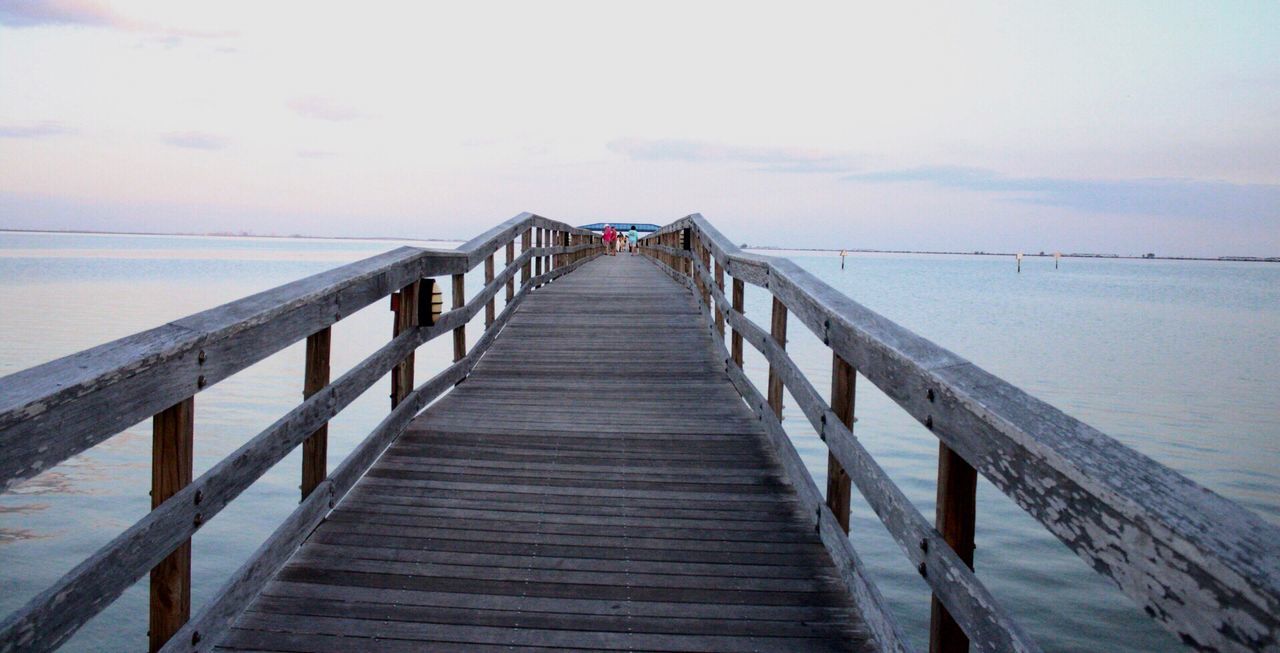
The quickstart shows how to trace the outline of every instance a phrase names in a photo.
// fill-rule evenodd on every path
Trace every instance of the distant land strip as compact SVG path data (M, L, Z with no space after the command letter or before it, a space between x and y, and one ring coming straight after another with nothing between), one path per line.
M401 237L393 236L318 236L298 234L258 234L246 232L165 232L129 231L96 231L88 230L0 228L0 233L33 233L83 235L168 236L296 239L362 241L400 241L450 243L462 243L462 239ZM986 256L1016 256L1015 252L905 250L895 249L789 247L774 245L752 245L744 243L742 249L770 251L829 252L904 254ZM1061 258L1087 258L1153 260L1253 262L1280 263L1280 256L1265 257L1237 256L1202 257L1188 256L1126 255L1101 253L1060 253ZM1024 253L1024 257L1043 257L1050 258L1055 255L1050 252Z
M390 236L318 236L298 234L258 234L247 232L163 232L133 231L97 231L89 230L0 228L0 233L23 233L80 235L164 236L254 238L299 239L361 241L399 241L461 243L463 239L433 238L421 238Z
M776 250L781 251L870 253L944 255L989 256L1003 256L1012 257L1018 254L1013 252L963 251L938 251L849 248L816 248L788 247L772 245L750 245L744 243L741 248L760 251ZM1061 258L1093 258L1116 259L1152 260L1203 261L1258 262L1280 263L1280 256L1267 257L1233 256L1206 257L1184 256L1128 255L1097 253L1060 253ZM1023 252L1025 258L1037 257L1053 258L1054 252L1039 252L1035 253Z

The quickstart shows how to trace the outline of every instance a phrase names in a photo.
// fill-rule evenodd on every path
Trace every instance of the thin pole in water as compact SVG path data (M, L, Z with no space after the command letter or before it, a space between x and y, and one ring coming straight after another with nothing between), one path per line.
M845 268L845 258L847 254L846 250L842 249L840 253L841 261L841 269L844 270Z
M1021 266L1021 262L1023 257L1023 253L1017 253L1016 256L1017 268L1017 272L1020 273Z
M1055 270L1057 270L1059 266L1059 263L1061 256L1060 252L1055 252L1054 254L1055 266Z

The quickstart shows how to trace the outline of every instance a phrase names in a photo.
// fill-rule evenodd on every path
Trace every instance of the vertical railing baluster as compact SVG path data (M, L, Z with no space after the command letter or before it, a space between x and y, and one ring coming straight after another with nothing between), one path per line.
M416 326L418 313L417 306L420 281L415 281L391 296L391 304L394 315L393 322L393 338L410 328ZM391 403L393 410L413 388L415 353L411 352L392 370L391 381L392 385L391 396Z
M526 229L521 236L521 248L522 254L532 248L532 229ZM522 287L529 282L531 275L531 268L532 264L530 260L526 260L521 269L521 283Z
M461 309L465 304L465 274L454 274L452 278L452 309ZM454 362L461 360L466 354L466 327L465 323L453 330Z
M833 352L833 358L831 392L831 408L839 420L852 431L853 427L856 390L856 373L853 367L838 354ZM829 451L828 462L826 501L844 532L848 534L850 526L851 479L835 457Z
M744 315L745 287L745 282L741 279L735 277L732 281L732 305L735 312L740 315ZM731 329L731 353L733 361L738 368L742 369L744 365L743 346L743 337L741 332L736 329Z
M780 347L785 350L787 326L787 309L781 300L774 296L772 306L771 335ZM777 372L774 365L770 362L768 378L768 402L781 422L782 418L783 400L783 385L781 377Z
M950 547L972 570L973 566L977 471L957 454L940 441L937 494L936 527ZM969 642L965 634L935 595L931 602L930 653L966 653L969 648Z
M716 286L723 296L725 284L724 269L719 259L715 260L715 282ZM720 344L723 345L723 338L725 331L725 320L723 311L717 306L715 310L716 322L716 328L720 338Z
M153 416L153 440L151 499L151 507L154 511L166 500L191 482L193 473L194 397L190 397ZM158 651L190 618L191 579L191 541L187 539L151 570L149 581L150 598L149 615L149 651ZM197 526L200 518L197 512Z
M331 327L327 327L307 337L306 341L303 397L308 398L328 385L330 378ZM327 474L327 434L328 428L327 422L315 430L303 443L301 478L301 498L305 499L323 481Z
M543 273L543 256L539 255L535 257L534 277L539 276ZM535 231L535 247L540 249L543 245L543 229L537 228Z
M505 299L508 304L513 300L515 292L515 275L513 274L507 278L506 287L506 292ZM506 244L506 264L503 269L509 268L515 258L515 242L514 239Z
M496 294L490 298L486 304L484 325L486 330L492 325L495 320L496 310ZM495 273L494 269L495 265L495 254L491 254L486 258L484 275L485 273L484 285L486 289L491 284L494 279Z

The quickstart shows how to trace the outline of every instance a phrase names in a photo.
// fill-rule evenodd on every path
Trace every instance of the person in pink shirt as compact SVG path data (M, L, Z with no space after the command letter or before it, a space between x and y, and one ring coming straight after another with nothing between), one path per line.
M615 255L615 251L614 244L618 234L616 230L610 224L606 224L603 234L603 240L606 248L606 252L611 256Z

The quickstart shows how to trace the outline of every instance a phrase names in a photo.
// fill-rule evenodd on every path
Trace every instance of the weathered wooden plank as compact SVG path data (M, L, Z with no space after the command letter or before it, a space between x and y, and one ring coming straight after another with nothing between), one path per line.
M504 268L511 268L515 267L515 240L509 240L506 245L506 259ZM507 278L506 285L506 291L505 299L508 303L513 299L515 291L515 285L514 276Z
M896 621L886 608L883 600L873 582L865 576L864 567L854 551L850 542L825 504L823 498L766 399L760 395L739 367L729 364L731 358L722 341L711 339L712 349L723 361L729 378L765 429L777 457L788 477L804 510L815 515L815 523L823 544L840 574L841 581L856 607L855 618L863 622L881 650L908 651L909 647ZM770 337L762 337L760 346L770 345L780 351L777 342ZM715 288L711 294L723 303L723 293ZM704 307L708 326L710 322L710 307ZM692 289L692 282L686 278L683 283ZM670 275L679 282L678 273L671 271ZM730 321L741 313L730 313ZM778 362L791 361L783 355ZM785 365L780 368L780 374L786 371Z
M335 503L344 496L422 407L463 378L491 345L497 332L511 318L531 287L526 285L504 308L493 324L477 342L471 353L408 394L397 406L346 459L325 482L326 494L313 493L226 583L199 615L172 639L170 651L207 651L224 636L234 617L249 603ZM469 309L464 308L445 315L459 316L450 320L442 319L433 327L433 336L442 333L455 321L465 324L470 315L463 316ZM496 293L504 280L500 279L487 286L486 293ZM510 265L504 276L514 275L515 267ZM573 268L563 268L561 274L569 272ZM341 378L334 386L343 383Z
M417 301L421 280L416 280L391 296L391 306L393 313L392 338L398 337L402 333L417 326L418 310ZM392 369L390 399L393 410L414 385L415 352L411 351Z
M853 432L856 383L856 374L853 368L837 354L833 354L831 402L831 410L844 426ZM843 530L848 534L851 504L851 481L848 474L833 455L829 453L828 464L826 501Z
M820 606L780 606L724 605L666 602L617 602L578 598L541 598L493 595L452 594L407 590L385 590L275 581L262 592L265 596L302 599L317 603L328 600L354 601L373 604L416 606L431 608L454 608L473 611L488 610L539 612L556 614L590 616L614 616L623 615L641 619L675 619L710 620L714 623L761 622L780 627L785 623L833 623L842 618L843 609Z
M858 305L789 261L743 254L696 213L663 229L674 230L696 225L713 250L725 252L727 270L771 289L819 337L1037 519L1099 572L1109 576L1153 617L1193 647L1208 650L1250 650L1280 641L1280 531L1246 510L991 375L950 352ZM766 274L749 275L751 268L762 268Z
M465 357L467 349L466 340L466 327L465 322L453 330L453 359L455 363ZM457 274L452 276L452 309L462 308L465 304L465 275Z
M748 341L762 353L778 371L779 376L830 450L830 454L847 473L913 564L926 566L925 578L980 650L988 651L1017 650L1034 651L1038 649L1034 642L1005 612L965 565L862 447L791 360L774 340L740 314L729 313L730 323L749 335Z
M305 356L304 383L303 395L305 400L324 388L330 380L331 327L327 327L307 337ZM327 443L328 423L317 428L303 443L300 497L304 500L327 475Z
M806 273L790 270L772 279L775 290L813 309L794 308L796 314L867 377L1099 572L1111 578L1148 613L1194 648L1209 650L1252 650L1280 637L1280 530L1246 510L951 353L822 287Z
M495 319L496 311L496 299L492 296L485 305L485 320L484 324L486 329L490 327ZM494 281L494 254L490 254L485 260L484 282L486 286L490 284Z
M976 470L948 448L940 442L935 526L947 543L967 566L973 568L974 535L976 507ZM930 653L968 653L969 642L962 629L935 595L931 601Z
M424 341L447 331L460 316L451 312L433 327L406 331L331 384L315 394L174 495L60 579L0 623L0 650L12 647L54 648L71 635L78 627L113 601L123 590L182 543L269 468L393 368L394 363Z
M785 350L787 325L787 307L775 296L772 301L771 336L777 344L779 349ZM776 416L781 422L783 409L783 384L773 364L770 363L768 375L768 401Z
M190 397L156 415L153 419L151 506L153 510L190 483L193 472L194 398ZM151 570L149 582L149 651L157 651L190 617L191 584L191 544L187 539Z
M457 253L401 248L177 320L169 324L0 378L0 448L7 452L0 460L0 484L7 489L12 483L34 475L319 330L458 257Z

